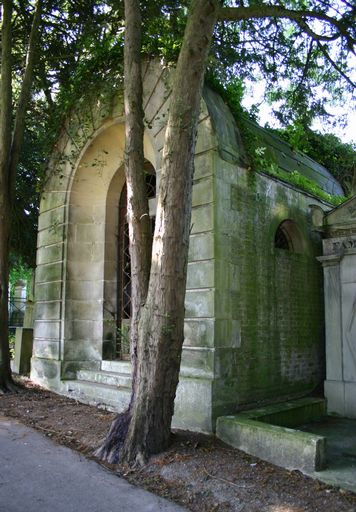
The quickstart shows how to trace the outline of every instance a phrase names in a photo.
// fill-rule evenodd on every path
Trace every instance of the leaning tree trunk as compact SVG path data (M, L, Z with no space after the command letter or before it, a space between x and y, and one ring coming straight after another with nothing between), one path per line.
M108 434L103 443L96 452L97 457L113 460L117 459L126 436L137 391L138 382L137 377L137 354L138 324L141 309L146 300L147 295L151 260L152 239L148 200L146 189L144 170L144 149L143 145L144 127L144 115L142 103L143 96L142 87L141 62L141 21L139 0L125 0L125 21L124 70L125 134L125 173L127 188L129 234L130 240L131 278L131 310L130 345L132 368L132 388L130 404L127 410L117 416L113 421Z
M132 415L123 447L119 455L121 460L132 464L144 462L149 455L163 450L168 446L182 351L184 319L184 304L191 211L192 186L195 142L204 72L212 35L218 12L219 4L218 0L193 0L187 23L184 39L175 74L165 139L152 257L148 295L140 316L137 349L138 364L137 369L137 392L132 407ZM105 457L112 462L118 461L118 453L114 450Z

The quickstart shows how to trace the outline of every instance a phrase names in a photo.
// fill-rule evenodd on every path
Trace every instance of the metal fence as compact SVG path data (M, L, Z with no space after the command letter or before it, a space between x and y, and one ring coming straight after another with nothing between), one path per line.
M26 299L18 298L10 298L8 304L9 320L9 330L13 330L17 327L22 327L23 325L26 306Z

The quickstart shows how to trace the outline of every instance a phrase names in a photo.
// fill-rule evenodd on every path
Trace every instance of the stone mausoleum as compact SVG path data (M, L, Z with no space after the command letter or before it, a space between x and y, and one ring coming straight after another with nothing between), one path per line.
M325 377L325 334L322 266L316 258L322 255L322 232L312 223L313 212L326 213L330 229L324 244L323 263L329 285L347 295L351 276L339 272L344 262L355 252L355 230L350 238L338 224L340 208L329 214L330 204L266 173L251 171L236 120L219 95L205 87L201 107L195 157L194 186L185 313L185 336L179 384L175 404L174 426L208 432L214 431L217 417L259 405L305 396L319 388ZM122 409L128 404L130 393L130 366L127 339L130 311L130 264L126 215L126 192L124 172L124 115L122 89L108 88L78 103L64 126L51 158L40 209L35 297L36 303L31 378L40 384L78 399ZM169 107L171 71L154 63L147 63L144 70L145 148L147 186L151 215L154 220L166 118ZM344 348L334 347L333 355L327 357L327 387L330 400L335 397L335 411L344 413L348 406L338 403L339 389L346 396L355 386L355 349L348 349L355 341L355 322L348 330L349 310L330 327L326 343L333 344L334 329L345 327ZM259 127L250 125L280 168L287 172L296 171L317 183L329 194L343 194L341 187L327 170ZM349 359L348 372L341 376L341 357ZM354 400L351 413L356 416Z

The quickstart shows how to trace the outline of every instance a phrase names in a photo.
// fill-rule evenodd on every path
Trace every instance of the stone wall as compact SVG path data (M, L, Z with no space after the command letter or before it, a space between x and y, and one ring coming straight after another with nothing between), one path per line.
M259 174L220 161L216 179L216 222L219 227L216 239L215 352L214 416L263 402L276 401L310 392L321 382L323 373L323 325L322 276L315 258L321 247L320 236L311 228L309 204L318 202L312 197L267 176ZM296 252L275 248L274 239L276 231L281 222L289 219L294 221L299 229L303 243Z

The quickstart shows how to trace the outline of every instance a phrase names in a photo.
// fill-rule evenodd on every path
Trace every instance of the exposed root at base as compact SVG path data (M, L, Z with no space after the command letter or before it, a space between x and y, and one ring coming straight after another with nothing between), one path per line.
M109 431L101 446L94 451L93 455L96 457L111 464L115 464L120 461L122 448L125 442L131 418L131 414L130 410L128 410L116 416L112 423Z

